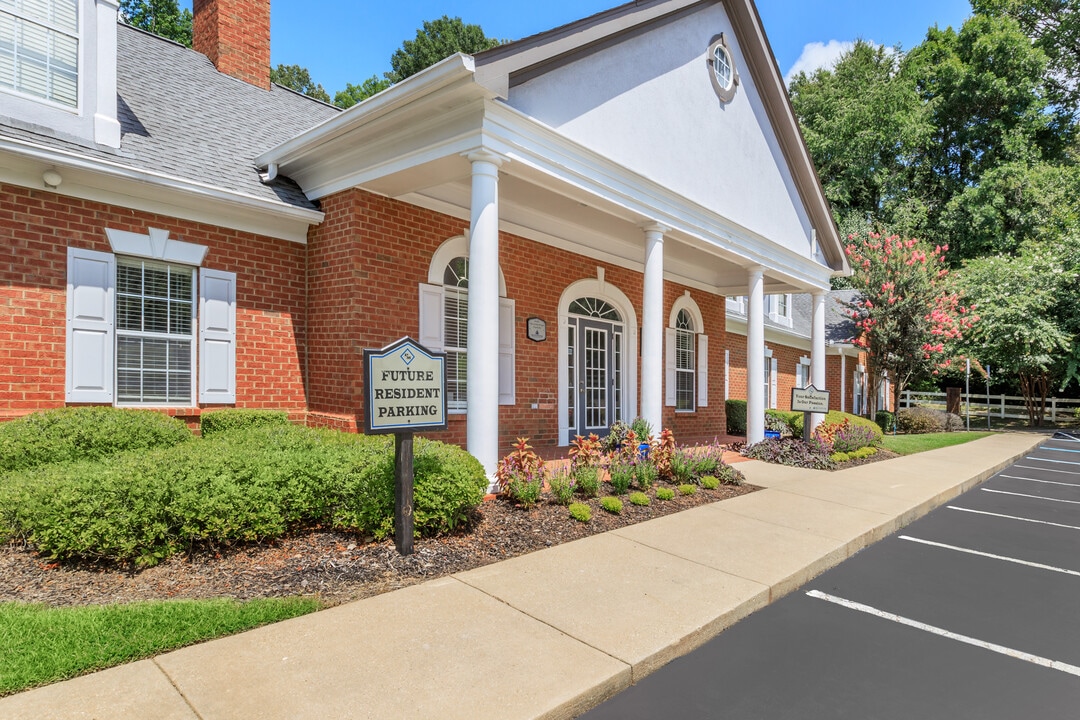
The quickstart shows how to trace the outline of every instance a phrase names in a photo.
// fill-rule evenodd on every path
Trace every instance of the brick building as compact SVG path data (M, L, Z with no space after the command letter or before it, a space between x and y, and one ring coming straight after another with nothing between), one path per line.
M343 112L269 83L269 0L196 0L194 51L117 23L114 0L47 0L1 8L0 74L0 417L84 402L158 408L194 422L204 409L225 406L286 408L297 421L356 430L362 423L362 352L408 335L447 355L450 422L441 438L463 444L489 468L515 435L549 446L639 415L686 436L724 432L724 397L738 395L723 360L737 355L752 377L766 372L766 297L808 297L806 348L772 347L773 359L824 382L826 294L831 276L847 271L841 246L752 1L653 0L629 4L474 56L456 55ZM746 296L742 335L730 330L726 297ZM763 383L744 388L751 409L766 407ZM751 411L750 439L764 430Z

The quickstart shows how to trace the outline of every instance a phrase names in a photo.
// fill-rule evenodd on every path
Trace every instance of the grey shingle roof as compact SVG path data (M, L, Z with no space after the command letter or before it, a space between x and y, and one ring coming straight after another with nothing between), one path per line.
M49 133L47 129L0 125L0 134L128 166L134 169L162 173L267 200L276 200L301 208L313 207L296 184L284 177L266 186L260 182L254 160L258 154L337 114L340 110L275 85L269 92L219 72L203 54L120 23L117 30L118 60L117 72L118 116L122 129L121 148L117 151L97 146L87 146Z
M858 291L852 290L836 290L830 292L826 299L826 343L831 344L848 344L855 338L856 330L854 321L847 312L852 302L860 298Z

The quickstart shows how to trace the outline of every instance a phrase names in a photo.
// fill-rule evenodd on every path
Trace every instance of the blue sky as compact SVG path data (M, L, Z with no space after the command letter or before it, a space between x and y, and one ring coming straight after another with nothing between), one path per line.
M405 39L411 39L424 21L447 15L480 24L487 35L503 39L520 39L621 4L624 0L547 0L537 3L484 0L411 0L407 2L372 2L368 0L274 0L272 7L272 64L298 64L309 69L314 80L322 84L332 95L350 82L355 84L389 69L389 57ZM970 13L969 0L910 0L902 3L877 0L757 0L757 5L781 72L786 75L803 58L799 68L811 69L837 56L844 44L859 38L890 46L899 44L906 50L921 42L929 25L958 27ZM190 8L190 0L181 3Z

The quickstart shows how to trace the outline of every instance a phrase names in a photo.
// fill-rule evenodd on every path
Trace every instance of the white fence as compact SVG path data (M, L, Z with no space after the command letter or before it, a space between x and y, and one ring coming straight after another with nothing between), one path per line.
M972 393L961 393L961 416L969 412L972 417L986 417L989 412L990 418L1011 419L1025 419L1029 418L1023 396L992 395ZM926 392L904 391L899 402L902 409L917 405L944 410L946 406L946 392ZM1073 420L1076 408L1080 407L1080 399L1047 398L1045 419L1053 422Z

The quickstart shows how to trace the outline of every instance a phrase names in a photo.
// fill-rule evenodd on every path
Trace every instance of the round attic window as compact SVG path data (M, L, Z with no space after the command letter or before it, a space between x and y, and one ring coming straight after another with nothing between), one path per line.
M708 57L711 80L715 91L722 102L729 102L734 96L739 80L732 52L723 33L713 38L709 48Z

